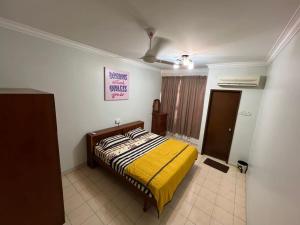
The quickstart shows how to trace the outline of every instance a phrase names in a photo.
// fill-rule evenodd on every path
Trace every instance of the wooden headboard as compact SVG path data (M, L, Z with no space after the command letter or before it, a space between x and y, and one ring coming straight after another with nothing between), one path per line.
M120 134L124 134L129 131L141 127L139 128L144 128L144 122L142 121L136 121L134 122L133 122L114 127L104 129L88 133L86 137L87 145L87 161L89 166L93 167L94 147L98 141L99 142L102 139L112 136Z

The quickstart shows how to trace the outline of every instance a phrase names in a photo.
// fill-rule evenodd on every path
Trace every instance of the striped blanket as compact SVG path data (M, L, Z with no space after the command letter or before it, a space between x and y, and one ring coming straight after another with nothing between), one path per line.
M139 182L131 177L124 174L124 171L127 166L135 160L142 156L167 140L167 138L151 133L142 136L135 139L107 149L103 149L100 145L95 146L95 155L99 157L103 161L111 167L118 173L123 176L131 183L150 197L153 197L149 189Z
M121 154L111 159L110 164L113 169L119 173L119 174L124 175L124 169L132 162L147 152L151 150L168 139L164 137L156 135L157 136L152 139L148 140L143 143L132 148L128 151L124 152Z

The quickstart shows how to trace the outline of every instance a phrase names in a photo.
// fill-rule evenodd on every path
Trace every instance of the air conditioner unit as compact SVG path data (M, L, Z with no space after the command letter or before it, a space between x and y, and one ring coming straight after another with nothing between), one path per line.
M249 87L255 87L259 86L260 82L260 76L252 76L250 77L219 77L218 80L217 84L220 86L232 86Z

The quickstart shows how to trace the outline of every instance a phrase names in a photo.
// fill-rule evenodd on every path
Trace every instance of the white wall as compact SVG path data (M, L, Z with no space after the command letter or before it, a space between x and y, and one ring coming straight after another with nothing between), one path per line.
M114 126L114 118L121 118L123 123L137 120L141 120L145 121L146 128L150 128L151 120L152 102L154 98L159 98L161 83L160 71L131 63L117 58L107 57L52 42L24 34L18 32L0 28L0 87L13 87L32 88L50 92L55 94L60 153L62 170L67 170L85 161L86 157L86 149L85 134L94 130ZM104 66L118 70L130 72L130 83L129 100L113 102L104 101L104 86L103 82L104 78L103 72Z
M208 69L207 67L203 67L201 68L194 69L190 70L186 69L181 69L163 70L161 71L161 75L164 76L207 76L208 74Z
M263 89L243 88L238 88L235 90L242 90L242 94L240 103L238 116L237 119L233 138L229 160L229 163L236 165L237 160L243 160L248 161L249 150L255 126L257 112L260 104L261 94L262 96ZM253 63L243 64L239 64L227 64L213 65L209 66L207 84L204 104L204 108L202 121L199 142L199 150L201 151L206 120L210 93L211 89L225 89L217 85L217 78L221 76L251 76L255 75L266 76L266 68L264 64L257 63ZM245 116L240 114L244 111L250 112L252 116ZM234 88L225 88L227 89L234 90Z
M209 68L204 68L192 70L166 70L162 71L162 76L174 76L197 75L208 76L204 104L202 121L199 140L191 139L189 140L198 145L198 151L201 152L206 121L210 93L211 89L225 89L217 85L217 78L223 76L251 76L255 75L266 76L266 67L265 63L256 62L248 63L230 63L209 65ZM248 161L249 151L255 126L257 113L259 108L261 96L263 91L261 88L225 88L231 90L242 90L241 102L240 103L239 112L236 123L229 160L229 163L236 165L237 160L241 160ZM240 114L243 112L250 112L252 116L245 116Z
M299 192L300 188L300 165L299 161L300 157L300 72L300 32L294 38L277 57L270 67L267 83L262 99L250 155L250 167L247 179L247 216L249 225L298 225L300 222L300 196Z

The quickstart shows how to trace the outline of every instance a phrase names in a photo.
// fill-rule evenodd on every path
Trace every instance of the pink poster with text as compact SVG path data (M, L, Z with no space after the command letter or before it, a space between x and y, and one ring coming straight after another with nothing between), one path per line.
M105 68L105 100L109 101L120 100L127 100L129 97L129 73L108 69L110 68Z

